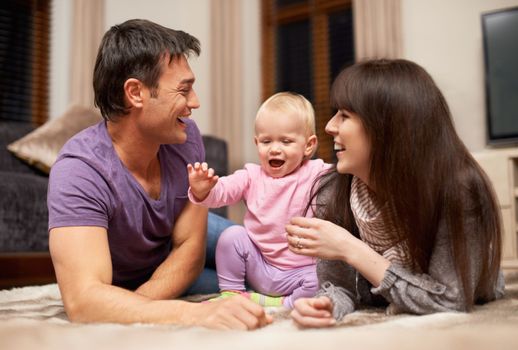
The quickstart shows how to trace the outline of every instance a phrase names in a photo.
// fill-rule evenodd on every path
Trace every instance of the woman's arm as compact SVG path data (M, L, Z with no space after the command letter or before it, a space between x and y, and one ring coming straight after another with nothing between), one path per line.
M401 312L408 312L418 314L425 314L443 311L464 311L466 307L461 285L456 273L450 245L447 241L444 236L438 236L436 243L431 259L428 274L416 273L404 268L392 265L388 269L382 282L379 286L372 289L372 293L382 295Z
M289 249L298 254L313 256L321 258L317 264L317 274L321 288L317 295L324 298L305 300L295 304L295 308L292 317L297 324L304 327L320 327L333 325L319 312L318 307L324 307L331 312L334 319L341 320L345 315L354 311L357 297L356 282L357 271L363 275L374 285L380 285L389 264L388 260L378 254L363 242L355 237L343 228L325 220L313 218L293 218L290 225L286 226Z
M350 265L365 277L374 287L370 292L382 295L399 311L420 314L425 314L443 311L466 311L466 305L463 295L462 286L456 272L451 245L448 238L448 232L445 225L441 226L430 261L428 273L417 273L390 263L344 229L329 222L318 219L296 218L287 227L290 249L299 254L321 257L325 259L340 260ZM479 260L481 249L490 249L486 247L481 247L476 237L468 237L468 255L470 259L470 271L469 275L472 289L475 289L483 264ZM494 297L500 296L504 282L500 281ZM469 221L466 226L469 234L470 227Z
M403 268L391 265L386 274L380 286L372 289L372 293L382 295L390 302L401 311L419 314L426 314L444 311L467 311L467 306L461 283L455 268L455 261L453 257L453 249L449 239L446 224L441 223L430 261L428 273L415 273ZM467 254L469 261L469 271L468 278L471 290L475 293L482 269L485 262L480 260L482 249L490 249L490 247L482 247L480 241L474 234L473 225L476 225L475 220L471 219L466 221L467 247ZM504 283L501 275L495 288L495 299L503 296Z
M287 227L290 249L299 254L314 256L326 259L339 260L351 266L366 278L375 287L370 291L375 294L381 294L399 311L422 314L440 311L465 310L465 305L448 243L444 234L439 234L430 265L430 274L416 273L394 265L373 250L360 240L341 227L330 222L313 218L294 218Z

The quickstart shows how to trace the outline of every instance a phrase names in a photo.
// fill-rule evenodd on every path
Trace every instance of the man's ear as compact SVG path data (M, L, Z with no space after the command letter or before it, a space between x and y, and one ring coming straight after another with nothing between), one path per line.
M125 81L124 86L125 99L130 107L142 108L143 103L143 91L144 87L141 81L134 78L130 78Z
M311 135L308 139L306 143L306 147L304 153L305 158L307 158L311 157L314 153L316 149L318 144L318 140L316 136L317 135Z

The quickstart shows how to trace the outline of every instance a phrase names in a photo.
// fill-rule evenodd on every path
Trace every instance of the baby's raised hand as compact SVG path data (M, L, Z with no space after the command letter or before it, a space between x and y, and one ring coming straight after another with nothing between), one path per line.
M191 189L192 193L197 200L202 201L206 198L210 191L216 184L219 178L218 176L214 174L214 169L208 167L208 164L205 162L201 163L197 162L193 165L188 163L187 167L189 182Z

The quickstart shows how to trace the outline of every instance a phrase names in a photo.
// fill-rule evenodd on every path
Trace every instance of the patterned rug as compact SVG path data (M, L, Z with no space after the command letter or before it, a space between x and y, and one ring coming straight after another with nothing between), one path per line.
M439 313L425 316L405 315L387 316L382 309L360 310L349 315L334 328L319 330L300 330L289 319L288 311L278 312L273 309L268 310L274 317L274 324L253 332L229 331L224 332L197 328L157 325L78 324L70 323L66 317L58 288L56 284L0 290L0 349L125 349L208 349L212 350L227 349L317 349L381 349L385 350L418 349L518 349L518 274L506 274L506 298L478 307L471 313Z

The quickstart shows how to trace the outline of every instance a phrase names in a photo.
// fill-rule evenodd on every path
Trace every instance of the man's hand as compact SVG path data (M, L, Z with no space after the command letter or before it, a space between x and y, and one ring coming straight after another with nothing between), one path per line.
M272 317L266 314L263 308L257 304L239 295L233 297L209 302L202 303L197 305L198 309L191 315L194 324L208 328L221 329L227 329L250 330L261 328L272 323Z
M191 191L197 201L203 201L208 195L210 191L216 184L219 178L218 176L214 174L214 169L208 167L208 164L204 162L202 163L196 162L194 165L188 164L187 167L188 174Z

